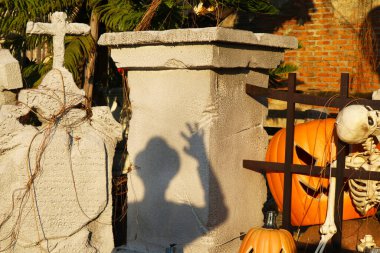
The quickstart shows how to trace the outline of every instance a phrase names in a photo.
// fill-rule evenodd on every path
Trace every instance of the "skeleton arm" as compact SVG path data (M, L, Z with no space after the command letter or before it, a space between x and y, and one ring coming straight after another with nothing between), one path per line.
M321 239L315 252L316 253L322 253L326 247L327 243L333 236L337 231L337 228L335 224L334 215L335 200L336 186L336 178L331 176L330 177L330 181L328 197L327 211L325 223L321 226L320 231L321 235ZM336 162L335 160L333 164L331 164L331 168L336 168Z

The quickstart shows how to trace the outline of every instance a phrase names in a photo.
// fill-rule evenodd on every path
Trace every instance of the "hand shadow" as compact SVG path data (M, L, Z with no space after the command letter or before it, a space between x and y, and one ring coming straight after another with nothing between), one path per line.
M182 252L183 245L188 245L209 232L224 221L227 216L227 209L223 202L224 198L207 156L207 148L204 142L205 134L203 129L199 129L197 124L186 124L187 131L179 133L188 145L183 149L186 154L197 161L197 172L201 182L206 204L198 207L182 195L200 194L200 190L194 188L196 184L191 184L180 171L194 169L188 164L181 165L179 153L173 148L161 137L155 137L150 140L145 148L136 156L135 165L140 168L135 171L141 180L143 190L138 189L141 201L131 201L138 198L133 196L135 179L131 176L130 184L131 200L128 207L128 242L146 242L167 247L171 244L176 244L177 252ZM186 186L180 184L177 180L172 182L178 175Z
M208 209L213 211L213 215L209 215L209 218L207 224L208 229L214 228L224 222L227 217L228 210L224 202L224 196L221 190L220 184L218 180L213 167L208 157L209 152L205 144L205 133L203 129L199 127L198 123L191 124L187 123L186 125L189 135L181 131L181 136L188 142L188 146L184 148L185 152L196 160L198 164L198 171L202 183L203 189L209 189L209 193L206 193L208 197ZM208 174L208 177L203 176Z

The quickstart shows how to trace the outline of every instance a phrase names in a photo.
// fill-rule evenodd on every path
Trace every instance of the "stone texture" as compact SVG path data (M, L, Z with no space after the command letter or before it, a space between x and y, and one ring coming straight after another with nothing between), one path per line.
M12 243L17 243L7 252L39 252L47 249L51 252L110 252L113 247L111 190L112 170L112 159L117 140L121 140L121 125L114 120L108 107L94 107L91 114L77 106L84 102L84 93L76 87L70 73L65 68L56 68L49 72L37 89L21 90L18 105L2 105L0 112L0 182L0 218L3 223L0 232L2 238L13 230L19 234L16 238L10 238L0 242L0 250ZM27 117L33 107L43 125L37 127L20 124L20 117ZM36 177L32 185L30 177ZM12 209L12 195L15 203Z
M118 67L128 66L129 69L148 69L152 68L157 69L200 69L216 67L217 68L244 68L248 66L252 68L264 68L268 69L275 68L283 58L283 53L279 52L268 52L259 48L254 49L244 48L231 48L227 46L205 45L195 45L191 46L191 50L188 50L188 46L183 45L181 46L150 46L127 48L113 49L111 54ZM157 57L150 57L154 54ZM131 56L126 58L125 55Z
M89 118L85 110L66 107L63 101L58 99L60 93L68 93L71 83L64 92L54 91L42 85L37 89L23 91L20 97L22 104L17 106L2 106L0 113L1 138L0 155L0 168L3 175L0 190L2 199L1 218L11 213L11 217L2 229L2 235L6 234L13 225L17 224L18 212L21 211L22 225L16 230L20 232L17 241L16 252L24 252L26 247L33 248L36 242L40 242L41 247L49 247L51 252L64 252L70 246L70 252L93 252L96 248L102 252L110 252L113 247L112 227L111 182L112 159L116 141L121 138L121 127L112 117L108 107L94 108L92 112L93 116ZM42 126L38 128L20 124L17 118L28 113L32 107L41 113L43 120ZM93 238L101 237L100 243L91 240L91 249L83 251L82 245L88 245L89 236L77 234L87 227L91 233ZM56 69L46 76L44 81L51 84L65 72ZM17 190L30 182L30 176L37 172L33 187L28 190ZM55 103L49 104L51 97L47 96L50 92L55 95L55 99L61 103L62 107L59 111ZM17 199L15 209L11 209L12 195L15 191ZM95 221L101 223L91 230L88 224ZM99 232L102 236L96 236ZM70 101L69 95L66 100Z
M2 91L0 91L0 106L6 104L14 104L16 100L16 93L10 91L4 90Z
M346 22L354 25L360 23L369 11L379 6L380 5L380 1L378 0L373 0L369 2L362 1L358 0L331 0L331 4L333 8L334 12L334 16L343 20Z
M75 23L69 23L66 21L67 17L66 13L62 12L54 12L51 16L51 23L43 23L37 22L37 23L29 21L26 27L26 33L35 34L45 34L53 36L53 56L54 54L53 63L53 68L58 68L63 67L64 59L65 46L64 45L64 38L66 34L70 34L81 35L89 34L90 28L87 24Z
M261 226L263 221L262 206L266 198L266 185L262 175L242 168L243 159L263 160L268 138L262 126L267 113L264 101L256 101L245 94L245 84L250 83L267 87L268 77L265 70L279 65L285 47L294 48L298 44L294 38L274 36L220 28L188 29L173 31L105 34L100 40L103 45L119 46L111 49L111 54L118 66L128 68L128 78L132 111L128 140L128 152L135 168L129 173L128 192L127 244L114 252L163 252L174 242L177 252L236 252L240 244L239 240L228 241L254 226Z
M203 44L213 43L217 42L230 44L249 45L282 48L289 48L296 49L298 45L297 41L294 37L273 35L269 34L256 34L248 31L236 30L219 27L209 27L211 28L195 29L185 29L161 31L124 32L118 33L106 33L101 36L98 42L100 45L104 45L118 47L151 45L164 44L184 44L188 43Z
M39 118L42 121L46 121L61 114L65 109L69 109L85 101L85 94L83 90L78 89L70 72L64 68L54 69L48 72L37 89L21 90L19 94L19 101L27 105L31 108L35 108L38 112Z
M15 60L8 50L4 49L0 49L0 106L6 104L14 104L16 100L16 93L12 92L11 90L22 88L22 81L20 69L19 64L16 59Z
M18 61L10 54L9 50L4 49L0 49L0 91L7 90L22 88L22 81L20 69Z
M66 13L53 13L52 24L36 23L28 23L27 31L31 33L45 33L53 35L54 56L53 69L47 73L38 88L20 91L17 105L1 105L0 111L0 250L4 252L111 252L113 248L111 188L112 182L112 163L116 142L121 139L122 130L120 124L113 119L109 107L85 108L84 91L77 88L70 72L62 66L64 53L63 40L65 33L83 33L89 26L65 23ZM37 115L41 125L37 127L31 124L33 114ZM15 77L21 73L13 68ZM7 84L13 84L8 77Z

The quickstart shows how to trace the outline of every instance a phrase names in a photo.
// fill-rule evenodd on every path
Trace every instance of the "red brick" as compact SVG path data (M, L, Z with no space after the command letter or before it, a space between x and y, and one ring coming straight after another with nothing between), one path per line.
M325 21L325 19L330 19L334 17L334 14L332 13L324 13L322 16L322 17Z
M321 61L320 62L316 62L315 66L322 66L320 67L326 66L330 66L330 63L329 62Z
M302 45L305 46L314 46L316 43L316 41L311 41L305 40L307 41L302 41Z
M315 77L316 76L314 72L300 72L299 75L301 77Z
M351 44L352 45L346 45L340 46L340 49L343 50L355 50L357 47L356 46Z
M337 57L323 57L323 60L326 61L336 61L337 59Z
M333 44L338 45L345 45L349 43L350 41L346 40L335 40L334 39ZM352 43L353 42L350 43L351 45Z
M322 46L323 50L335 50L339 49L339 47L335 45L324 45L326 46Z
M322 6L324 7L319 7L317 10L317 12L322 13L332 13L333 11L332 7Z
M328 77L332 74L331 73L325 72L321 72L317 73L317 76L320 77Z
M315 52L315 55L318 56L328 56L329 54L329 52L321 51Z
M315 62L307 62L305 61L301 62L301 61L297 64L300 66L307 67L311 67L315 66Z
M331 44L331 40L318 40L317 42L316 40L316 45L330 45Z
M329 30L318 30L320 31L316 31L316 35L330 35L330 34Z
M350 24L344 23L334 17L333 10L330 0L312 0L317 11L309 13L313 22L308 22L302 26L295 25L295 20L287 21L277 33L292 30L286 34L296 36L303 48L296 51L286 53L284 58L286 62L293 62L299 66L299 78L306 83L301 89L314 89L316 88L328 90L338 90L341 71L350 73L352 80L351 89L370 89L374 87L378 87L380 81L378 73L373 73L372 69L365 56L361 51L361 45L358 39L357 35L360 29L360 21L356 24Z
M308 15L310 15L313 21L320 19L321 19L323 14L321 13L311 13Z
M315 23L311 24L308 24L308 28L311 29L317 30L325 28L324 27L324 26L320 24L316 24Z

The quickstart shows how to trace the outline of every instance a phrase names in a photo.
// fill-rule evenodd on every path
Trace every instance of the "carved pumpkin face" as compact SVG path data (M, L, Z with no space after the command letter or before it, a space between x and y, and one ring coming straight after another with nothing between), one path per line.
M324 120L318 120L296 125L294 135L294 147L293 164L324 166L330 161L330 156L335 160L336 154L336 147L333 141L335 119L328 119ZM292 179L292 184L291 223L295 226L299 226L321 224L325 221L327 208L328 180L317 177L311 177L304 175L293 174ZM285 139L286 133L284 128L274 135L269 145L266 156L266 161L284 163L285 159ZM284 173L267 173L268 185L278 207L282 212L283 203ZM343 220L353 219L362 217L355 209L352 203L349 193L345 191L343 205ZM373 208L366 215L372 215L376 212Z
M249 230L246 236L245 236L240 248L239 253L252 253L250 252L259 253L293 253L297 252L295 244L292 236L287 230L281 229L254 228Z

